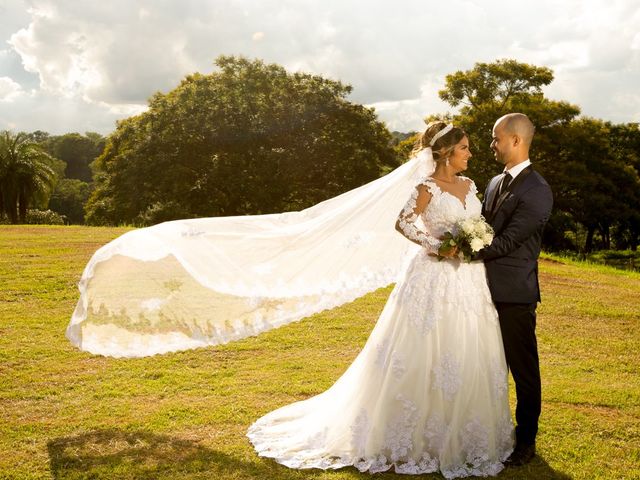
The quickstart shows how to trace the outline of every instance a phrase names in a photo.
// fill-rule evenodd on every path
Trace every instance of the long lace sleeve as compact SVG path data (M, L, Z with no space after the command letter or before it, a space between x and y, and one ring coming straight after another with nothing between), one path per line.
M436 238L424 231L419 229L415 224L421 213L425 210L431 199L431 194L425 185L421 184L414 189L411 196L400 213L396 223L396 229L409 240L420 245L425 248L431 253L437 254L440 246L442 242Z

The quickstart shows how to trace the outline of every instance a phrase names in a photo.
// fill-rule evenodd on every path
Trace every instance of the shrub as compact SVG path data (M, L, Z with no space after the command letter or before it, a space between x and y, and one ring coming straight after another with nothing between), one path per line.
M50 210L45 210L31 209L27 211L26 220L26 224L36 224L59 225L64 225L65 223L66 217Z

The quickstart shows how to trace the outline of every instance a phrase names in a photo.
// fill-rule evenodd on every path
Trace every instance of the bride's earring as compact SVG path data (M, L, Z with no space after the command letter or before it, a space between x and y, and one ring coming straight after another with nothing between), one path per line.
M449 158L447 157L446 161L445 163L447 167L450 166Z

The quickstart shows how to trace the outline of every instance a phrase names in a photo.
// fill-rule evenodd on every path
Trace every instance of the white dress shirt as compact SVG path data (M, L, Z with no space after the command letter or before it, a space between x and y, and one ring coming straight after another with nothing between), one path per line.
M508 173L512 177L512 181L526 168L530 165L531 165L531 163L530 159L528 159L524 161L503 172L504 173Z

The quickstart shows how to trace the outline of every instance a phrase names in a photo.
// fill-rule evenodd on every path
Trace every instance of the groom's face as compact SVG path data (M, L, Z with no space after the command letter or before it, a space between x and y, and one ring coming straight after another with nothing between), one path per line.
M499 123L494 126L492 133L492 141L490 147L494 152L494 156L499 163L504 164L508 163L509 155L510 157L512 143L511 142L511 135L509 135L504 131L504 127Z

